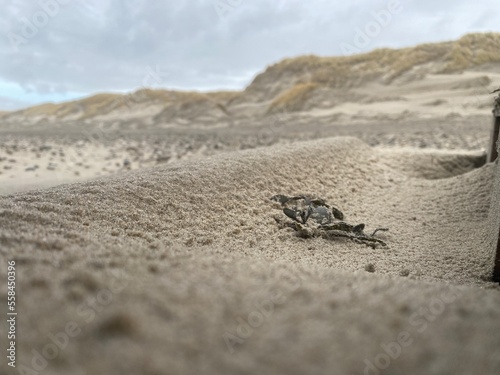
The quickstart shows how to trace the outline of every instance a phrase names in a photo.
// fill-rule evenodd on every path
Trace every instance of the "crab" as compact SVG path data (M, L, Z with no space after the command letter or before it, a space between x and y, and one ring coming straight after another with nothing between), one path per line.
M361 243L376 249L377 245L387 246L385 242L375 237L375 234L380 231L388 231L388 228L377 228L370 234L364 233L365 224L352 225L344 221L344 215L341 210L333 206L328 205L325 200L318 198L311 198L304 195L299 195L290 197L279 194L269 198L273 201L279 203L284 213L291 221L283 221L280 217L275 217L276 222L282 227L291 227L296 231L298 236L305 238L321 237L329 239L337 237L347 238L357 243Z

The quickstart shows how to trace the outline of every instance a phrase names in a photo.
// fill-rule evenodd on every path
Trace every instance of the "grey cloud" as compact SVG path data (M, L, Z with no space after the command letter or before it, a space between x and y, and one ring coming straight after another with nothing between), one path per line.
M90 93L98 91L133 90L140 87L149 69L158 66L167 73L160 83L161 86L187 89L242 88L265 66L286 57L304 54L334 55L341 53L340 43L352 43L358 29L362 29L374 18L373 13L387 8L388 1L365 0L356 2L316 0L308 1L221 0L159 1L137 0L130 1L112 0L73 0L60 7L60 11L15 53L10 46L7 33L12 31L22 36L21 17L30 18L42 8L39 2L18 1L9 2L0 16L0 32L4 37L0 39L0 79L39 93L70 92ZM419 1L401 0L403 9L363 50L384 46L397 47L438 40L453 39L476 29L498 31L500 27L498 13L487 11L498 5L492 0L481 1L482 8L467 0ZM217 13L214 6L219 1L237 5L222 18ZM56 0L41 0L45 3Z

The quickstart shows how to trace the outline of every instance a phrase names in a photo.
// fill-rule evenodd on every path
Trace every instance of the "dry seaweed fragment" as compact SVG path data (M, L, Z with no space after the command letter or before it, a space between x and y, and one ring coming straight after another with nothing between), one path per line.
M291 227L296 231L298 236L305 238L309 238L320 237L328 239L339 238L344 238L375 248L379 245L383 246L387 246L385 242L375 237L375 234L380 231L388 231L388 228L376 228L371 235L364 232L365 224L352 225L344 221L344 214L338 208L328 205L325 200L318 198L313 199L304 195L300 195L291 197L279 194L272 197L270 199L280 204L284 214L293 221L284 221L280 218L275 218L279 225L283 227Z

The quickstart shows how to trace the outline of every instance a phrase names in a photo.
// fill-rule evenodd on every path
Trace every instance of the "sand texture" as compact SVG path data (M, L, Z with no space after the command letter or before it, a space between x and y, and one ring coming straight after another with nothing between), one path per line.
M20 326L19 362L32 367L33 349L41 352L51 339L49 335L64 331L70 321L80 330L45 368L43 374L364 374L500 374L499 288L490 281L494 255L490 230L497 213L490 214L495 164L482 165L480 153L429 152L410 149L373 148L356 138L337 137L221 154L195 161L182 161L70 185L0 197L0 242L3 259L15 259L18 265ZM383 225L391 230L379 235L389 246L375 249L346 240L299 239L290 228L280 230L273 216L285 217L269 196L300 193L320 196L341 209L350 223L365 223L369 230Z
M128 94L104 93L65 103L48 103L17 111L0 113L0 279L6 280L7 260L17 262L17 368L13 371L0 359L0 374L96 375L101 374L185 374L500 375L500 287L492 279L500 218L500 173L498 164L485 163L491 125L492 92L500 80L499 33L468 34L459 40L400 49L381 49L359 55L332 57L302 56L283 60L264 69L243 91L202 93L143 88ZM343 211L349 224L366 224L366 234L379 227L390 228L376 236L388 245L373 248L346 239L302 238L291 228L278 223L288 220L278 203L269 200L275 194L319 196ZM0 349L5 353L7 323L2 317ZM8 288L1 281L0 300L7 300Z
M333 122L327 118L321 119L292 114L250 120L233 127L197 129L163 129L145 128L137 131L117 130L103 130L98 124L86 125L83 130L80 123L65 129L54 129L49 126L37 130L19 127L16 131L0 127L0 195L54 186L64 183L83 181L96 177L109 175L187 160L199 160L212 155L250 148L260 148L278 144L288 144L300 140L320 139L335 136L355 136L371 146L396 149L410 147L430 150L429 161L437 150L463 153L469 151L477 153L486 150L491 126L491 115L471 116L448 119L392 121L379 121L368 123ZM467 156L458 165L447 164L451 175L466 166L472 160ZM410 166L409 171L416 169Z

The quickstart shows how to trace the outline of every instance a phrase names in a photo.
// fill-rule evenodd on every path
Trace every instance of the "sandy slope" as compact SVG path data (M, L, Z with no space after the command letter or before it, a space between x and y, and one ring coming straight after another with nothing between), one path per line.
M81 329L43 372L54 374L274 373L293 374L362 374L368 362L387 368L383 374L497 374L500 369L500 338L492 333L500 329L497 313L500 307L499 289L488 281L492 270L491 240L487 231L493 164L472 170L476 155L427 154L423 152L374 150L355 138L334 138L219 155L195 163L182 162L88 182L0 198L0 243L3 258L17 260L19 277L20 361L29 366L33 348L41 352L50 340L47 334L61 332L71 320ZM274 194L314 193L342 208L349 222L364 222L370 228L386 225L391 230L383 237L390 247L373 249L349 241L303 240L276 226L273 216L281 213L267 198ZM389 349L380 346L399 339L403 349L391 344Z
M250 120L230 128L184 129L144 129L136 131L119 131L101 132L97 124L87 126L84 132L80 126L63 129L46 128L38 131L26 129L0 131L0 195L54 186L65 183L87 180L97 177L164 164L170 164L182 160L194 160L217 154L243 149L265 147L275 144L288 144L298 140L309 140L337 136L356 136L372 146L397 149L404 147L428 149L432 153L437 149L463 153L485 150L488 144L491 122L491 115L433 119L435 120L412 119L404 121L377 121L370 123L332 122L329 118L313 117L306 115L280 116ZM461 168L460 164L449 166L454 174L455 168Z

